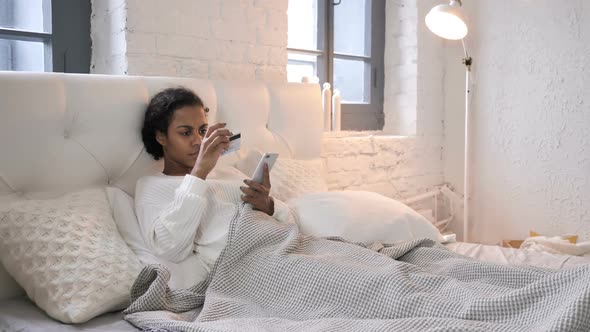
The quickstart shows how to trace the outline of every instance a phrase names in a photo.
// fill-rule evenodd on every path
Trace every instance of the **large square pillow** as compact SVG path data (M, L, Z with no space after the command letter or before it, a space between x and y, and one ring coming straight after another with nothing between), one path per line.
M280 200L285 202L291 199L312 193L325 192L329 190L325 179L325 169L323 160L319 158L306 160L286 158L279 156L270 173L271 187L270 195ZM236 164L237 168L246 175L251 176L264 153L257 150L251 150L246 156Z
M357 191L333 191L323 193L309 194L292 200L288 203L297 216L300 229L303 234L322 237L333 236L338 236L354 242L369 244L376 242L387 243L394 243L421 238L427 238L440 242L445 241L437 228L421 215L407 206L400 202L373 192Z
M0 259L7 270L25 290L29 298L33 301L50 316L65 323L81 323L101 314L125 308L129 303L131 287L141 269L141 265L135 254L131 251L118 233L104 189L90 189L84 191L68 194L56 199L44 200L24 200L4 205L0 210Z

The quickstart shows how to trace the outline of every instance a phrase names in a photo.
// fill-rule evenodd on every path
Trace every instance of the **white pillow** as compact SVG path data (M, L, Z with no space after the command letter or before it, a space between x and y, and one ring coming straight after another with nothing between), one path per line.
M327 185L325 178L325 170L323 160L319 158L315 159L303 160L286 158L279 156L270 173L271 187L270 195L284 202L306 194L329 191ZM246 157L237 163L236 167L246 175L252 176L256 166L264 154L257 150L251 150Z
M387 243L394 243L411 240L418 238L429 238L441 243L444 239L437 229L427 219L399 201L372 192L356 191L334 191L329 192L306 195L290 201L289 204L298 217L298 223L302 233L321 237L332 236L338 236L354 242L369 244L376 242Z
M120 236L114 223L104 189L91 189L48 200L26 200L13 203L0 210L0 258L7 270L25 290L30 299L52 317L65 323L81 323L104 313L121 309L128 305L130 289L141 268L140 262Z
M196 255L191 255L181 262L177 263L163 259L153 254L149 249L142 236L141 232L134 208L134 202L133 198L119 188L113 187L108 187L107 192L113 211L114 220L121 235L127 244L143 264L160 264L168 267L171 274L171 278L169 284L170 288L188 288L206 279L209 272L208 266Z

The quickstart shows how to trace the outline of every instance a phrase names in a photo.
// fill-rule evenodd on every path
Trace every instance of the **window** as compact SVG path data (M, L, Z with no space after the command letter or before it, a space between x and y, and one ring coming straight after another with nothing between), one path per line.
M289 19L288 34L288 64L287 68L288 80L292 82L300 82L303 76L318 76L321 82L330 82L333 88L341 90L342 100L342 130L368 130L383 129L383 66L385 23L385 0L289 0L288 15Z
M90 68L90 0L0 0L0 70L23 71L50 71L88 73Z

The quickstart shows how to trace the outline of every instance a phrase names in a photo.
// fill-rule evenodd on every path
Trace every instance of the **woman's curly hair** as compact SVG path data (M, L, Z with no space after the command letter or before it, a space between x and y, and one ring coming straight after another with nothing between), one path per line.
M151 100L146 110L141 132L143 141L146 151L150 154L157 160L164 156L163 148L156 139L156 135L157 131L167 134L167 130L173 115L176 110L186 106L194 106L205 107L202 101L192 90L182 87L169 88L162 91L155 95Z

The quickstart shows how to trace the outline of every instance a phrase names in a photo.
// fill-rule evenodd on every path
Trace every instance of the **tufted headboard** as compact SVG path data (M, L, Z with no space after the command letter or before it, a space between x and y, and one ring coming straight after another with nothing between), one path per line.
M144 152L140 131L144 111L152 95L167 87L182 86L195 90L210 110L209 116L210 122L226 122L232 131L242 133L242 148L255 147L267 151L278 152L283 156L305 159L320 157L323 124L320 88L315 84L305 84L216 81L180 78L116 76L43 73L0 72L0 201L37 192L61 192L94 185L114 185L132 195L138 177L163 170L161 165ZM7 296L2 289L7 279L0 267L0 298Z
M76 187L103 184L116 186L133 195L136 179L145 174L163 168L143 151L140 131L145 107L153 95L166 87L184 86L195 91L210 109L209 122L227 122L230 129L242 133L242 147L255 147L302 159L319 157L321 148L322 118L320 88L313 84L293 84L287 83L267 85L259 82L237 82L176 78L5 72L0 72L0 194L66 190Z

